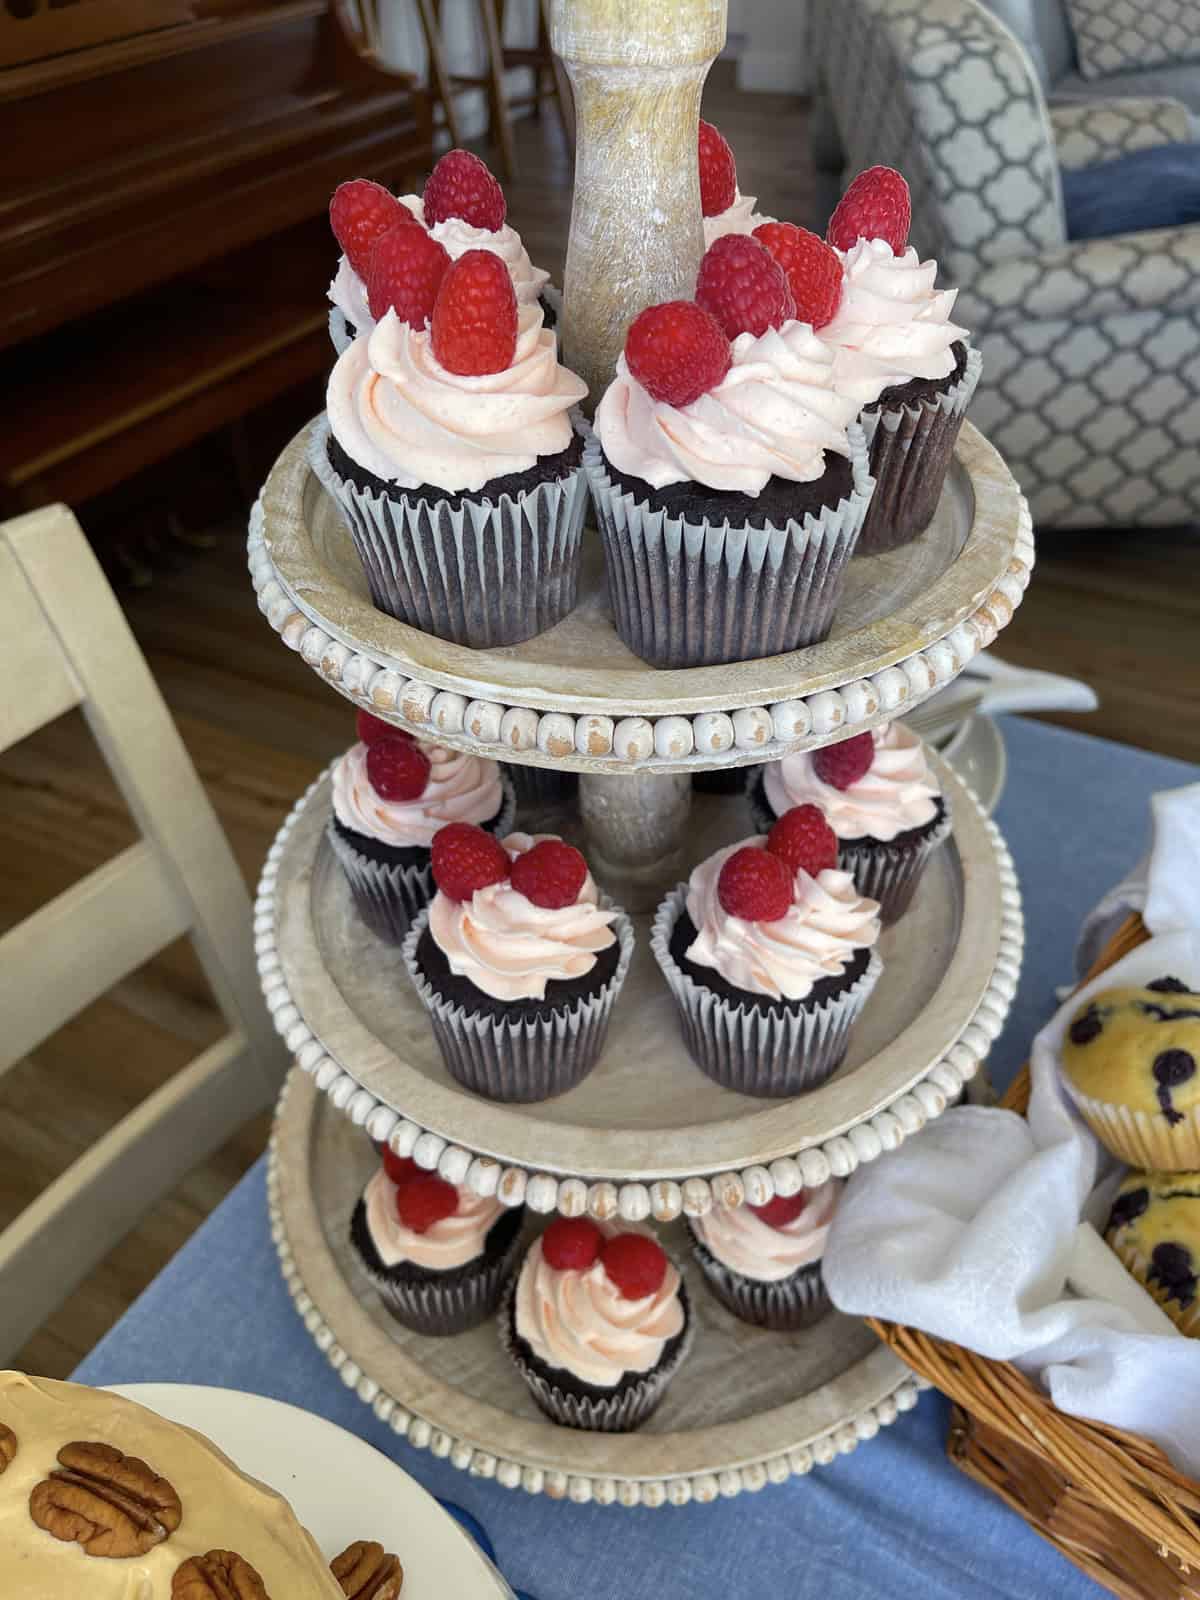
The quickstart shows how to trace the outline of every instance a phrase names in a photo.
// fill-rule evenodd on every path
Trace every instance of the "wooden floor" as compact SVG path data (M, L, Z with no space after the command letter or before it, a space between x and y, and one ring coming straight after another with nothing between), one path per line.
M148 590L123 592L125 607L252 885L273 834L298 793L351 736L350 712L273 634L256 609L244 562L244 523L229 518L212 550L175 550ZM1102 711L1077 723L1093 732L1200 761L1200 534L1060 536L1041 541L1035 584L1002 643L1005 657L1083 676L1100 690ZM173 947L62 1030L0 1082L0 1225L127 1109L215 1035L218 1026L190 950ZM0 759L0 928L10 925L130 841L131 826L79 719L72 715ZM180 1183L176 1193L131 1235L17 1358L29 1370L64 1376L155 1274L264 1146L265 1117ZM771 214L807 220L811 198L803 105L783 96L738 96L721 73L706 97L706 112L722 125L739 153L741 184ZM560 279L569 207L569 169L553 120L518 127L523 176L507 187L510 217L536 260ZM281 441L268 426L259 434L264 463ZM300 396L286 427L317 406L316 396Z

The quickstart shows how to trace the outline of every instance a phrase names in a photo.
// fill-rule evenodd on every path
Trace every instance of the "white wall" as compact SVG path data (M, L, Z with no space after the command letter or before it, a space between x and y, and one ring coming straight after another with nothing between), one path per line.
M743 90L806 93L812 86L808 47L808 8L805 0L728 0L728 28L730 35L744 35L744 42L738 56L737 85Z

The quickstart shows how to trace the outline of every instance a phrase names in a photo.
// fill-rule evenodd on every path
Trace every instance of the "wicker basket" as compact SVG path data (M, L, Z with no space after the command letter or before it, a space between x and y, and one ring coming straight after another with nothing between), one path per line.
M1200 1595L1200 1487L1177 1471L1157 1447L1133 1434L1060 1414L1044 1393L1012 1364L990 1359L905 1326L874 1322L878 1335L911 1367L954 1402L947 1454L961 1470L993 1490L1090 1577L1126 1600L1163 1600ZM1141 918L1133 916L1120 928L1088 977L1106 970L1148 938ZM1027 1068L1013 1084L1003 1102L1008 1109L1025 1112L1031 1087Z

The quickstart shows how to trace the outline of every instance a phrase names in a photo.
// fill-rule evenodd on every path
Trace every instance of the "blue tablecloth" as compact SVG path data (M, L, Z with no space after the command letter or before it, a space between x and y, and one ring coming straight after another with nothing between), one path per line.
M1093 1600L1102 1593L993 1497L954 1470L945 1460L946 1405L934 1393L867 1445L806 1477L709 1506L632 1510L560 1504L470 1477L399 1440L341 1383L309 1340L284 1290L266 1224L263 1169L260 1161L87 1359L75 1376L94 1384L156 1380L210 1384L264 1393L318 1412L372 1441L437 1495L459 1503L485 1526L509 1582L543 1600L692 1600L699 1595L748 1600L784 1593L830 1600L885 1594L892 1600L958 1600L965 1596L1019 1600L1052 1592L1064 1600ZM1193 767L1011 717L1003 723L1010 756L1009 784L996 817L1014 854L1025 896L1028 938L1024 975L1010 1021L993 1059L993 1078L1003 1085L1024 1058L1031 1037L1052 1007L1055 986L1071 980L1074 939L1084 913L1141 855L1149 833L1148 794L1195 780Z

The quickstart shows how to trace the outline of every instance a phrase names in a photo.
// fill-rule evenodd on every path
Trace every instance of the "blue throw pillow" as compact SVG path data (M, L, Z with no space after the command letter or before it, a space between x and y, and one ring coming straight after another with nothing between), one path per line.
M1200 221L1200 143L1165 145L1138 151L1102 164L1061 174L1068 238L1074 241L1169 227Z

